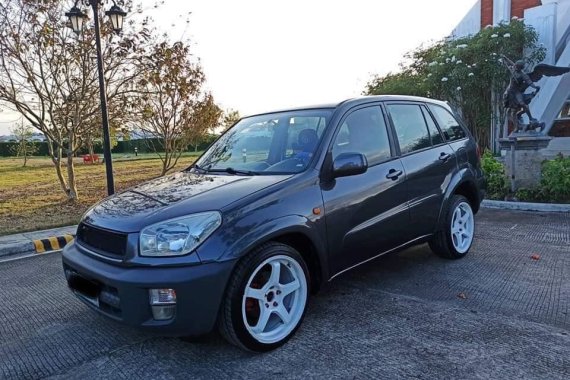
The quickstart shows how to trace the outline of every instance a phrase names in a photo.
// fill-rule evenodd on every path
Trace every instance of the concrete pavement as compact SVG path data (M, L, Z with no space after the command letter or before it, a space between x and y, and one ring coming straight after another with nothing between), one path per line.
M242 378L246 379L289 378L348 378L557 379L570 378L570 214L545 214L483 209L477 218L476 240L469 256L457 261L443 260L432 254L425 245L380 258L342 276L312 299L303 325L292 340L282 348L264 355L251 355L228 345L216 333L201 339L187 340L164 338L126 327L95 314L72 295L66 287L59 255L48 255L0 264L0 376L7 379L135 379Z

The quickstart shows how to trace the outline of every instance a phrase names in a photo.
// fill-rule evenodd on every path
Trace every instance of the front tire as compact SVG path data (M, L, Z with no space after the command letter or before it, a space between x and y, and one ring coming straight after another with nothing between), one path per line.
M468 253L473 241L475 229L474 214L469 202L464 196L459 195L455 195L450 199L449 206L446 212L442 230L437 233L429 243L431 250L439 256L450 259L458 259L463 257Z
M301 255L294 248L274 241L261 246L246 256L238 263L230 281L220 311L219 328L222 336L231 343L246 350L257 352L264 352L272 350L286 343L299 327L305 314L310 282L308 269Z

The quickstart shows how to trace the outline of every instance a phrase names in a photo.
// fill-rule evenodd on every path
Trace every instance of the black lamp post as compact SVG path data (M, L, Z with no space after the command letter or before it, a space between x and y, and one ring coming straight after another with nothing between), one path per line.
M99 81L103 133L104 157L106 168L107 185L108 195L114 194L114 185L110 137L106 93L100 36L99 15L99 7L102 3L102 0L81 0L92 7L94 16L95 35L97 55L97 61ZM70 20L73 31L78 34L81 33L84 24L88 16L77 7L80 0L76 0L75 4L71 10L65 14ZM109 11L104 13L110 18L114 30L117 32L121 31L126 13L118 6L114 4Z

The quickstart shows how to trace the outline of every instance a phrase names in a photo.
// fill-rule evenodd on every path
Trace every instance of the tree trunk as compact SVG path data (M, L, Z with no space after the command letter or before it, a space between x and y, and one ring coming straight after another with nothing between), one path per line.
M57 150L56 148L57 154L54 150L53 143L48 136L47 146L48 144L48 151L53 163L55 167L56 173L62 189L66 194L69 198L69 191L66 180L63 176L61 169L62 150L61 145L58 144Z
M73 138L74 137L72 133L69 133L68 139L67 164L68 188L69 186L68 198L73 201L78 200L78 195L75 176L74 170L73 153L75 144Z
M162 169L161 176L164 176L167 172L169 168L170 159L171 151L171 146L170 146L168 138L164 138L164 158L162 161Z
M26 147L27 141L23 140L22 144L23 143L24 145L22 146L23 150L24 161L23 166L24 167L26 167L27 161L27 145Z
M163 159L162 165L163 163L162 167L161 176L163 176L167 173L168 169L168 167L166 159L164 161Z
M93 141L91 137L92 136L88 136L87 140L88 152L91 158L92 159L94 155L94 150ZM93 161L90 162L93 163Z

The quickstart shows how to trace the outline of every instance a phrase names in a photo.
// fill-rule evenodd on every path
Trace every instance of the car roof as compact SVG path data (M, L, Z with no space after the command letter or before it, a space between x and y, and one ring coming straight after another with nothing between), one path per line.
M440 105L449 108L449 105L443 101L424 97L401 95L374 95L370 96L362 96L348 99L335 103L330 103L314 105L294 107L274 110L269 112L265 112L247 115L247 117L276 113L316 109L336 109L340 107L349 108L363 104L379 101L414 101L427 102Z

